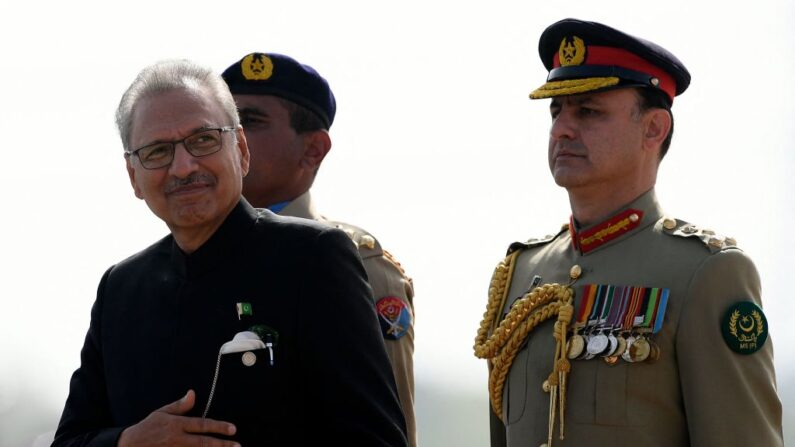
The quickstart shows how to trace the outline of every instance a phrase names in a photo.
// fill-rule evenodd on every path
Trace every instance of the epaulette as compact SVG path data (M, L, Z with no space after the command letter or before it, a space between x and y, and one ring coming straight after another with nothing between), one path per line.
M376 238L363 229L347 223L335 221L327 221L328 224L345 232L351 239L359 251L360 255L363 259L374 256L381 256L384 252Z
M386 250L383 250L383 254L385 259L395 266L395 267L401 274L403 276L410 279L406 273L405 270L397 259L391 253Z
M554 234L549 234L542 238L531 238L524 242L515 242L510 245L507 251L506 256L511 254L516 251L525 249L546 244L554 240L558 237L565 232L569 230L569 224L567 223L562 225L558 233Z
M716 253L728 248L737 248L737 242L734 238L718 235L712 230L700 228L697 226L681 220L665 217L662 221L661 225L664 233L673 236L685 238L692 238L700 240L712 253Z

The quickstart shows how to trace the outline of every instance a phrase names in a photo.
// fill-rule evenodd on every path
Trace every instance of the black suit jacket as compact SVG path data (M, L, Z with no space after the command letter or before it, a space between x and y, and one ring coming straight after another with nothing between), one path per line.
M350 239L341 231L301 219L287 218L254 209L242 199L213 237L191 255L185 255L170 236L110 268L101 279L81 357L81 365L72 377L70 391L53 445L115 445L122 430L142 420L154 410L183 396L189 388L197 392L197 402L191 415L200 416L208 400L220 347L237 333L256 325L265 325L279 333L272 367L267 350L254 351L256 363L248 367L241 361L242 353L222 355L216 389L208 417L236 423L238 430L236 437L243 445L330 445L405 446L405 425L362 264ZM238 317L236 303L250 302L254 315Z

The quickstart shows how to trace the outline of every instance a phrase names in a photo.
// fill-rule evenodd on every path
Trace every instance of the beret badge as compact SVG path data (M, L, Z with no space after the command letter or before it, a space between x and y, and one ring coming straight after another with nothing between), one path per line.
M273 62L267 55L260 53L252 53L245 57L241 62L241 68L243 77L247 80L267 80L273 75Z
M558 53L560 64L562 66L580 65L585 61L586 51L584 40L576 36L571 36L569 37L564 37L561 42Z

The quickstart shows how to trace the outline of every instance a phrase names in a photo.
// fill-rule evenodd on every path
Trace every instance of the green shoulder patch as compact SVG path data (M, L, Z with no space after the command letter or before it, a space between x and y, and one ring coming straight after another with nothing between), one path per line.
M729 307L725 315L721 324L721 328L723 337L730 349L740 354L752 354L762 348L766 341L768 336L768 328L766 318L761 308L751 301L740 301Z

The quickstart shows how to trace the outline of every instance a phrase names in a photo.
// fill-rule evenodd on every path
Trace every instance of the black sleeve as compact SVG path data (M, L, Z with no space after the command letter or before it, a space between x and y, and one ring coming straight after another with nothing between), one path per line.
M112 427L105 380L101 342L101 319L103 302L102 295L110 272L110 268L103 276L98 289L97 298L92 308L90 326L81 353L81 365L72 375L69 394L55 436L52 446L116 446L119 436L125 427Z
M302 382L307 384L304 396L307 415L313 426L307 436L317 436L316 445L336 444L378 446L406 446L405 421L401 410L394 380L379 327L369 286L358 253L349 237L338 229L327 229L318 235L308 261L309 272L301 288L300 301L300 348L302 359Z

